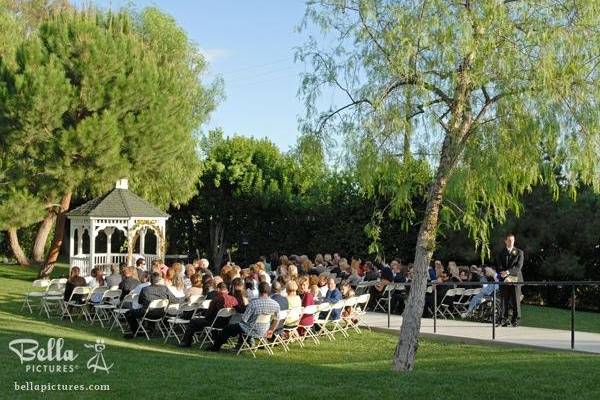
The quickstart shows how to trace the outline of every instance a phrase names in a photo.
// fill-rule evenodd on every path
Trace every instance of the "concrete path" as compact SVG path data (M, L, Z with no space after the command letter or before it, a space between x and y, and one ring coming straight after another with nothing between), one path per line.
M432 337L447 338L469 343L503 343L528 346L548 349L571 350L571 331L563 330L527 327L520 326L516 328L508 327L496 327L496 339L492 341L492 327L490 323L480 323L468 321L437 319L437 333L434 333L433 324L433 319L423 318L421 326L421 335L425 337ZM600 354L600 333L592 333L575 331L575 351ZM365 316L365 325L380 329L388 330L388 323L387 314L370 312ZM391 315L389 330L396 332L400 329L402 317L398 315Z

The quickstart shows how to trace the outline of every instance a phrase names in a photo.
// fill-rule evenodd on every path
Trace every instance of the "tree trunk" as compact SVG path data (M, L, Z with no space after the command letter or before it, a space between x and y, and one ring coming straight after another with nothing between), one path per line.
M57 262L64 235L66 218L66 214L69 208L72 194L71 192L67 192L61 199L60 207L58 211L54 239L45 263L40 268L39 277L45 277L49 276L53 269L56 262Z
M213 271L219 273L221 265L225 251L224 234L224 224L220 221L216 221L213 219L211 219L210 224L210 242L211 260L213 267Z
M36 235L35 240L33 245L32 254L33 261L37 264L42 264L45 260L45 246L49 235L56 220L56 212L52 209L50 209L47 215L42 222L39 227Z
M412 278L413 277L408 299L402 317L403 317L399 340L396 349L393 362L393 369L397 371L412 371L415 357L418 347L418 341L427 285L427 271L435 246L439 214L448 177L454 163L450 156L451 150L451 138L447 135L443 148L435 179L428 194L425 214L418 234Z
M30 262L20 245L18 238L17 228L8 228L7 232L8 232L10 246L13 253L18 263L22 266L29 266Z

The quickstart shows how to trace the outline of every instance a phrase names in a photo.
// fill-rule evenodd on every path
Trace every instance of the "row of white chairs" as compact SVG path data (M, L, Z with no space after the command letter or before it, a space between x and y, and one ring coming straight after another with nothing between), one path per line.
M316 344L320 344L320 338L325 337L335 341L337 332L347 338L350 330L361 333L359 326L363 321L370 296L368 292L333 304L325 303L281 311L279 315L278 329L273 338L260 337L256 338L244 337L238 352L250 351L254 357L258 348L265 348L269 354L273 354L273 350L277 345L286 351L290 351L290 344L296 342L303 348L306 338L310 339ZM116 287L75 287L68 300L63 300L66 279L57 279L50 281L35 281L33 287L45 289L25 293L22 309L27 307L31 313L36 306L35 299L39 299L40 315L43 311L49 319L53 312L73 322L73 317L79 316L92 324L98 322L102 327L109 326L109 331L118 326L122 333L128 333L125 315L137 301L138 294L130 293L121 300L121 290ZM155 300L150 303L139 322L135 335L143 333L147 340L151 340L147 324L152 323L165 342L172 338L180 341L190 321L195 318L204 318L201 314L201 310L207 310L211 301L201 296L192 296L187 302L171 305L168 300ZM220 309L213 321L194 337L194 343L200 343L201 348L214 342L214 335L221 330L219 320L223 318L228 320L236 315L236 311L230 308ZM270 323L272 316L259 316L254 323ZM301 324L302 316L313 315L312 324ZM296 325L288 326L284 325L286 320L298 321ZM341 315L346 308L350 311L343 318ZM339 319L332 319L336 312L340 314Z

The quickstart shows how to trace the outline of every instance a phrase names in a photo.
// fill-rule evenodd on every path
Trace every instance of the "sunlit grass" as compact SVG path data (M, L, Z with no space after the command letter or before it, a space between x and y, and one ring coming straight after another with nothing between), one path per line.
M173 343L163 344L161 340L124 340L118 333L79 321L73 323L56 319L49 320L44 317L19 311L22 293L30 289L35 271L12 266L0 266L0 389L0 398L174 398L286 399L291 398L324 399L395 399L399 398L420 399L506 398L525 399L600 398L600 357L581 354L545 352L521 348L467 345L426 340L420 342L415 370L409 374L396 374L389 369L397 338L383 333L367 332L331 342L325 340L319 347L309 343L303 350L295 344L289 354L278 350L272 358L261 352L255 360L249 355L237 356L227 353L212 354L195 349L181 351ZM35 338L44 344L49 337L64 337L66 347L83 349L83 343L92 343L99 337L104 338L107 346L104 352L107 363L115 363L109 374L82 369L73 374L26 374L15 354L8 350L8 342L16 338ZM111 385L111 393L87 392L36 393L12 391L14 381L41 383L107 383Z

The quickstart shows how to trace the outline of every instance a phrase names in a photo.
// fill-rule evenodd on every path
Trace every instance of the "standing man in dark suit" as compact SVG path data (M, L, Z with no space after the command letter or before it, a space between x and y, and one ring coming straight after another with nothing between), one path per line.
M515 247L515 238L514 234L510 233L505 236L505 246L499 253L496 260L498 273L501 280L505 282L523 282L522 270L524 257L523 251ZM521 289L520 285L501 285L500 292L502 301L503 311L502 326L508 326L508 317L509 305L512 310L512 314L511 323L514 328L518 325L518 321L521 315L520 308Z

